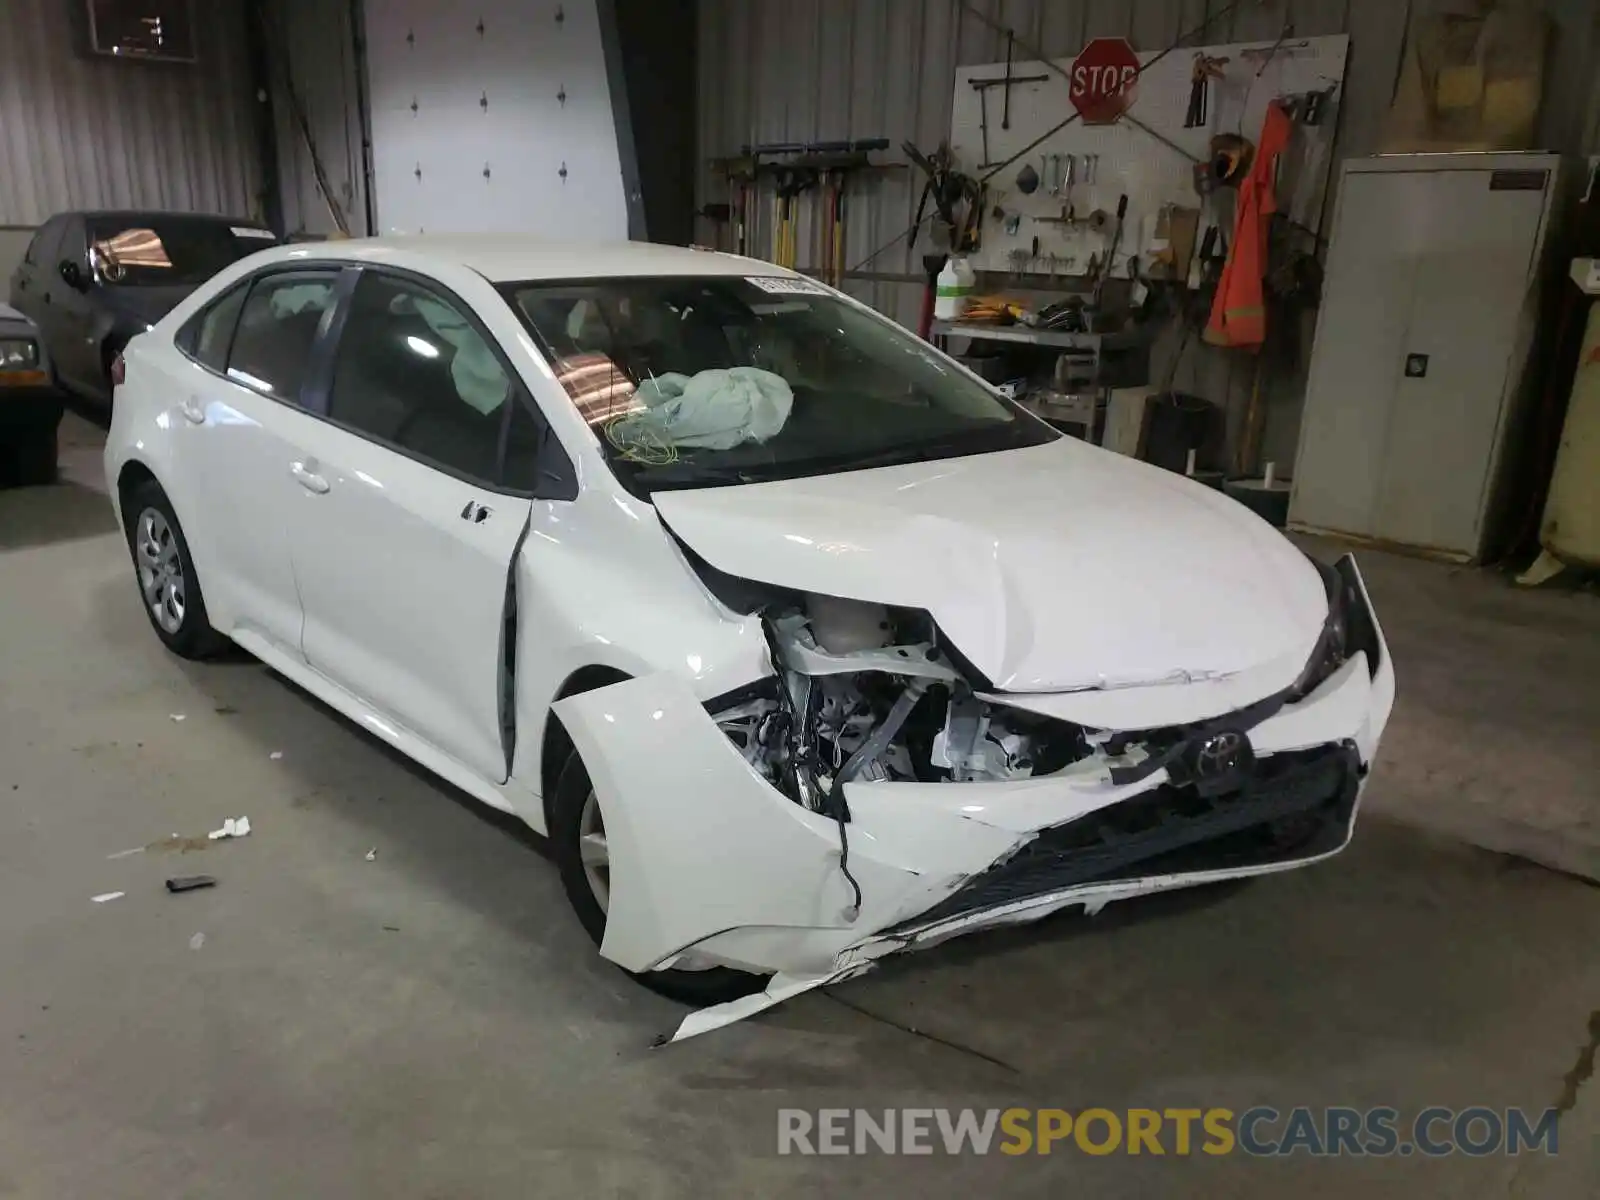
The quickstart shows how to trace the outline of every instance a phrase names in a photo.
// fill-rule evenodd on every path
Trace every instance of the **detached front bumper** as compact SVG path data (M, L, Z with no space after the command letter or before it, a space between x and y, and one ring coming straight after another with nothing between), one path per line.
M633 680L563 700L556 709L584 759L606 817L613 886L602 955L635 972L672 966L683 955L777 976L765 1002L863 970L880 957L983 928L1034 920L1071 905L1096 910L1109 902L1152 892L1290 869L1334 854L1348 842L1367 774L1392 707L1395 684L1389 653L1352 560L1340 564L1360 594L1361 649L1313 692L1250 730L1257 766L1241 791L1203 802L1170 784L1165 769L1125 787L1111 784L1103 760L1086 759L1052 775L1005 783L848 783L848 867L861 885L860 913L840 867L840 830L833 820L804 809L769 785L728 742L684 681L664 674ZM757 997L724 1008L729 1020L764 1006Z

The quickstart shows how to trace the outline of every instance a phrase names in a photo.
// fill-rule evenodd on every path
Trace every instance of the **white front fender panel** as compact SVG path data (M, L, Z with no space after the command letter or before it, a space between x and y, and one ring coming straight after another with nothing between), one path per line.
M733 747L683 679L658 673L564 699L555 708L586 765L604 816L610 856L611 892L602 955L632 971L649 970L697 942L738 927L817 934L816 968L827 968L840 948L929 905L929 891L941 895L1012 847L1016 834L966 821L957 822L961 841L930 857L939 867L910 867L909 845L880 839L861 813L849 826L850 867L862 890L862 910L853 922L846 917L855 897L839 866L840 833L834 821L800 807L766 782Z

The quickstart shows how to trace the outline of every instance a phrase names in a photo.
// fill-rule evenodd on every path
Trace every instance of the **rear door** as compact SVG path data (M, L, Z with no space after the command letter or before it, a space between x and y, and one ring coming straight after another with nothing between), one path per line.
M211 619L223 633L246 640L259 638L292 657L300 656L301 606L295 585L290 540L297 509L311 499L297 483L302 441L322 423L301 407L317 338L331 323L340 276L338 268L269 271L228 290L182 328L177 343L196 366L173 399L172 420L180 432L180 456L197 502L183 520L204 570Z
M11 278L9 296L11 305L39 324L40 320L37 309L41 307L48 292L44 285L55 270L55 249L59 242L64 218L56 215L36 231Z
M305 616L302 649L312 667L489 782L505 781L510 744L507 652L515 640L506 630L511 566L527 527L532 495L513 476L539 438L518 380L465 303L433 284L408 275L365 268L335 326L336 345L326 396L326 420L303 446L303 497L291 534L295 572Z
M64 214L53 217L36 233L12 278L10 293L12 305L34 322L53 358L54 341L60 336L59 324L55 320L55 291L57 287L65 288L58 275L59 249L67 219Z

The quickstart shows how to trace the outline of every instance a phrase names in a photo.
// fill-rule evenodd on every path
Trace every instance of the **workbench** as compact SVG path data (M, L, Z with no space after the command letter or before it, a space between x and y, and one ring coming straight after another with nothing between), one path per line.
M1090 381L1080 389L1025 393L1016 397L1018 403L1052 425L1074 425L1083 428L1085 440L1096 442L1111 388L1116 385L1107 380L1102 356L1108 353L1148 350L1148 332L1137 328L1108 332L1074 332L1036 329L1028 326L936 320L929 329L935 344L948 351L948 338L959 338L1034 347L1046 351L1061 351L1085 357Z
M983 322L958 322L934 320L929 331L933 337L964 337L972 339L1026 344L1064 350L1092 350L1097 352L1134 349L1146 341L1143 332L1137 329L1101 333L1042 330L1023 325L1002 325Z

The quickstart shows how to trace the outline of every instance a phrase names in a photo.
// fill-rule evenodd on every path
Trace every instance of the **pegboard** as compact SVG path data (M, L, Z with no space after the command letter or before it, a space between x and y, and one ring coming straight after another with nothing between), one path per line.
M1257 142L1268 104L1278 97L1334 88L1317 126L1298 125L1290 151L1279 161L1279 205L1294 221L1319 230L1350 40L1342 35L1181 48L1141 72L1129 114L1191 155L1187 158L1125 117L1113 125L1091 126L1075 120L989 180L980 249L970 257L976 270L1013 272L1013 251L1031 252L1034 237L1040 240L1039 256L1022 269L1034 274L1086 275L1092 255L1104 256L1111 243L1119 196L1128 196L1127 216L1112 274L1124 273L1129 256L1146 254L1162 207L1171 204L1202 209L1201 226L1228 223L1231 201L1202 202L1193 185L1192 159L1205 158L1213 134L1233 133ZM1002 128L1006 88L974 89L973 80L996 80L1007 74L1004 62L957 68L954 87L951 146L960 169L979 178L987 173L981 119L987 103L987 163L1007 160L1072 113L1067 76L1041 61L1012 61L1011 76L1046 76L1042 81L1010 85L1009 128ZM1227 61L1225 79L1211 81L1206 124L1185 129L1196 53ZM1040 157L1072 154L1079 162L1077 182L1057 195L1050 192L1055 172ZM1060 216L1068 203L1080 218L1098 209L1111 217L1104 231L1036 220ZM1017 187L1017 176L1028 163L1045 178L1040 188L1028 196ZM993 216L996 207L1021 217L1015 234L1007 234L1004 219ZM1097 155L1094 183L1084 182L1082 159ZM1070 72L1073 59L1061 57L1054 65ZM1152 52L1137 55L1142 65L1159 58Z

